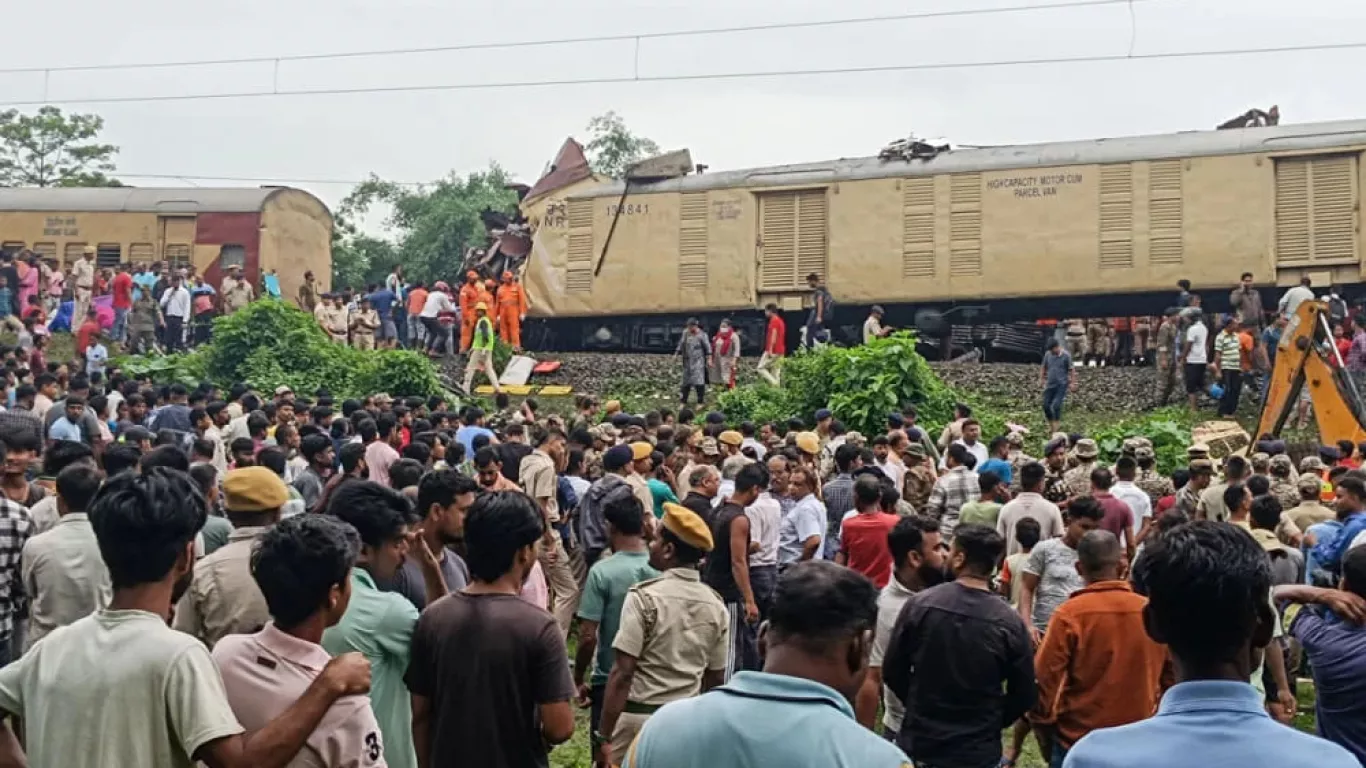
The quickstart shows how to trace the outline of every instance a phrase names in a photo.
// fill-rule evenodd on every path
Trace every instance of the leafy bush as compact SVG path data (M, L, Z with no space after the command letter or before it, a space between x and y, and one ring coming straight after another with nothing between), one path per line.
M1124 439L1132 437L1145 437L1153 443L1157 469L1164 475L1187 465L1187 448L1191 442L1192 418L1184 407L1176 406L1156 410L1142 416L1122 420L1092 431L1091 436L1098 444L1102 460L1111 462L1118 458Z
M242 380L258 390L272 390L284 383L299 392L312 392L321 387L330 390L337 397L360 397L382 391L395 396L426 396L441 393L442 388L431 363L421 353L399 350L363 352L332 342L309 313L279 301L264 298L226 317L215 319L212 342L188 354L120 358L115 364L132 375L149 375L154 381L192 384L207 379L225 386Z
M956 394L936 376L916 350L916 338L912 333L902 332L865 344L848 348L828 346L815 350L802 350L782 362L782 389L763 384L746 385L721 394L718 407L732 420L771 421L797 416L809 422L817 409L828 407L838 415L849 428L873 435L884 430L887 415L909 402L918 408L922 423L932 427L950 422ZM986 419L983 429L1001 429Z

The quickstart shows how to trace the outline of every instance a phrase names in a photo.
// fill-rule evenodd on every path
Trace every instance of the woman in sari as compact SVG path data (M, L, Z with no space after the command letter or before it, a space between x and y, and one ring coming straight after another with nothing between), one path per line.
M17 287L17 301L16 306L20 312L30 305L30 297L36 295L39 289L39 283L40 271L37 266L37 258L31 251L25 251L16 262L16 268L19 278L19 283Z
M737 364L740 356L740 336L733 328L728 320L723 320L713 341L713 346L718 381L725 387L732 390L735 386L735 377Z

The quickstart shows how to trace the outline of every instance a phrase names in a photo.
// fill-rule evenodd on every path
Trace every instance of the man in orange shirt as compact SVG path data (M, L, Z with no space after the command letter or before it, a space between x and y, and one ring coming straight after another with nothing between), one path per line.
M1117 538L1109 531L1097 530L1086 533L1077 545L1077 569L1086 586L1074 593L1056 609L1034 660L1039 695L1035 709L1027 717L1033 725L1046 761L1054 751L1061 750L1062 755L1053 755L1049 765L1058 765L1075 742L1093 730L1132 723L1153 716L1164 689L1175 682L1166 647L1151 640L1144 628L1143 614L1148 599L1134 593L1128 581L1121 578L1124 553Z
M426 341L426 328L421 321L420 316L428 297L429 293L423 282L418 282L409 290L408 294L406 310L408 314L408 334L409 346L414 349L422 349Z
M483 289L479 281L478 273L472 270L467 273L467 282L461 287L458 297L458 303L461 325L460 350L462 354L468 350L471 342L476 316L474 309L475 305L481 300L480 295Z
M527 309L527 303L524 290L511 271L505 271L502 276L503 283L497 293L497 320L500 335L517 351L521 350L520 328L521 322L525 320Z

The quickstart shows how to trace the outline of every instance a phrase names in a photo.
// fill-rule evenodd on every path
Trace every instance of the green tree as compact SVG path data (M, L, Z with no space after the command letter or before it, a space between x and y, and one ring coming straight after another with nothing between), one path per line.
M45 106L32 115L22 114L13 109L0 112L0 186L66 187L121 186L120 182L108 176L115 168L113 158L119 149L114 145L98 143L96 139L105 125L102 117L91 114L64 114L57 107Z
M338 208L334 253L334 285L357 285L378 280L396 264L402 264L408 277L426 281L457 278L468 248L486 245L486 231L479 214L488 209L511 214L517 203L516 194L506 186L511 179L497 164L464 177L454 173L434 183L417 187L400 186L374 177L357 186ZM374 238L359 231L355 224L377 206L385 206L389 210L384 223L391 239Z
M653 140L635 135L628 130L622 117L613 110L590 119L587 129L592 136L586 147L591 168L597 173L617 178L623 177L631 165L659 153L661 148Z

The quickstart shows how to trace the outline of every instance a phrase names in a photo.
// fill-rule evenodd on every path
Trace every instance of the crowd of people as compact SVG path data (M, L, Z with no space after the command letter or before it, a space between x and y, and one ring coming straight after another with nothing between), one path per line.
M637 415L581 395L568 415L499 394L491 407L383 395L338 402L328 393L151 385L114 369L20 384L0 418L0 666L0 764L184 766L547 766L552 748L585 731L597 766L808 765L973 768L1014 763L1032 737L1050 766L1358 764L1366 754L1366 701L1357 696L1366 606L1366 446L1329 446L1297 463L1271 438L1217 464L1204 445L1191 445L1187 467L1162 475L1150 443L1130 438L1111 462L1086 435L1053 434L1035 459L1021 433L985 437L966 405L934 436L911 406L890 414L877 435L849 431L828 408L784 423L729 423L722 413L662 409ZM1309 678L1318 698L1318 737L1289 728Z

